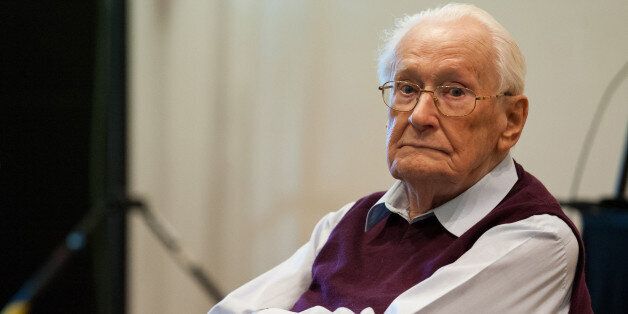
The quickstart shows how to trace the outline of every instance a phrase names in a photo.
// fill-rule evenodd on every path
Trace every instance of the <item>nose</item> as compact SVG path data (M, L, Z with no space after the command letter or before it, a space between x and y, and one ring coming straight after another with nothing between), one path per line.
M408 118L410 124L419 130L429 129L435 127L438 123L438 112L436 106L436 101L433 91L426 91L424 90L419 97L416 105Z

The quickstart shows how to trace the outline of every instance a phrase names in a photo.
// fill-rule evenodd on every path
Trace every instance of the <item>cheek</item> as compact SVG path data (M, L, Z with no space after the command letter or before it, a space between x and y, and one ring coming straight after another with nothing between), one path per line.
M386 134L386 142L387 158L390 164L394 157L396 150L395 145L400 139L403 132L404 127L403 123L403 118L398 116L390 116L388 120Z
M499 111L497 107L496 107L488 114L483 115L483 119L480 119L474 122L470 127L473 133L477 134L474 140L477 144L478 142L493 148L492 146L496 145L499 136L503 131L505 127L507 122L503 113ZM494 104L495 107L499 104Z
M463 132L459 132L457 136L451 136L450 139L457 152L460 161L466 163L475 163L479 160L483 160L486 156L494 153L496 148L501 121L493 116L487 115L480 119L474 120L462 128Z
M386 134L386 140L387 148L390 149L394 144L398 142L403 132L405 125L403 117L397 116L390 116L388 120Z
M391 121L392 120L389 120L387 128L386 137L386 143L387 159L389 163L393 157L394 153L394 144L396 141L394 137L394 134L396 134L393 129L394 125Z
M392 134L393 133L393 129L394 123L392 118L389 118L388 120L386 132L386 138L387 142L389 142Z

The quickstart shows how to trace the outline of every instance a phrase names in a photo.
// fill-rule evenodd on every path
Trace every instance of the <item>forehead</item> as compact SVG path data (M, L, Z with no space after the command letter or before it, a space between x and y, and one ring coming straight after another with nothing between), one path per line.
M479 81L486 81L496 74L494 63L495 55L490 36L485 26L474 20L468 18L455 21L435 21L429 20L421 22L410 30L402 39L396 48L396 56L395 73L417 72L415 74L444 75L462 75L473 76Z

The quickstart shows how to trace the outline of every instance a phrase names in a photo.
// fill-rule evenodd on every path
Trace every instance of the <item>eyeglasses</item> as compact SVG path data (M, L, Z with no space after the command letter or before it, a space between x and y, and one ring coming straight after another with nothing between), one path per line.
M484 100L501 96L507 94L501 94L489 96L478 96L470 89L457 85L438 86L432 91L423 89L416 84L405 81L389 81L378 87L382 92L382 96L385 104L391 109L398 111L407 112L414 110L422 92L431 93L435 104L439 112L445 116L452 117L460 117L468 115L474 110L477 100Z

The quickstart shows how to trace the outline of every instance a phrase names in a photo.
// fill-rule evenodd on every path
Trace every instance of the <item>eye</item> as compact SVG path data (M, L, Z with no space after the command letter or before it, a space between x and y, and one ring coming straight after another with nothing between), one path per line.
M450 98L461 98L466 97L468 93L466 89L462 87L456 86L442 86L441 89L443 96Z
M418 92L418 89L414 86L413 85L401 82L399 82L397 86L397 90L401 92L401 93L405 95L409 95L414 94Z

